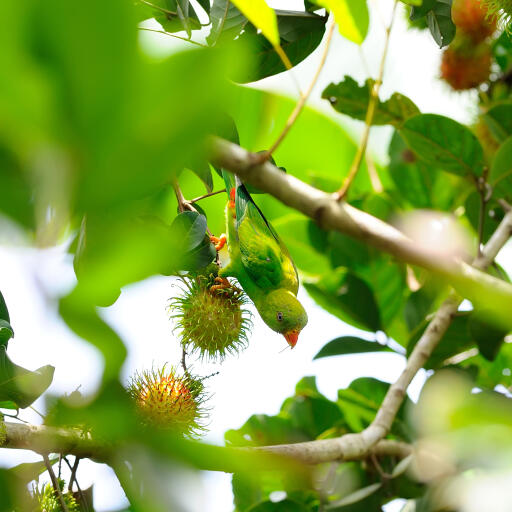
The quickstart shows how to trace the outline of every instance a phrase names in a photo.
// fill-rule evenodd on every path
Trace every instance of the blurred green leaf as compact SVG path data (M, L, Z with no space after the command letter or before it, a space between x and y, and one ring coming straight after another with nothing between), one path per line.
M383 483L375 483L366 487L359 489L340 500L330 503L327 508L329 510L343 510L346 506L354 504L360 502L364 500L378 491L382 487Z
M424 163L449 172L463 176L468 175L479 176L483 173L484 159L482 147L473 133L466 127L449 118L435 114L420 114L407 120L400 129L400 134L408 145Z
M496 140L501 143L505 141L508 137L512 135L512 103L504 102L495 105L482 115L483 120Z
M506 30L492 43L493 55L496 61L503 72L509 71L512 65L512 40Z
M364 330L375 331L382 329L379 311L374 294L371 289L363 280L346 270L340 268L326 275L317 282L303 284L311 297L324 309L344 321Z
M302 504L289 499L285 499L278 502L266 501L249 508L246 512L310 512L311 509Z
M503 198L508 199L512 198L512 136L510 136L503 143L498 150L493 161L489 178L489 183L493 188L493 196L497 199Z
M389 352L394 352L388 346L380 344L374 341L371 341L360 338L349 336L344 336L335 339L329 342L315 355L313 359L317 359L339 355L343 355L359 353L376 352L386 351Z
M9 472L18 479L25 484L38 479L40 475L47 471L46 465L44 461L38 461L40 462L27 463L23 463L13 467L9 469ZM53 457L49 459L50 464L53 465L59 461L59 457Z
M14 364L7 355L5 346L0 345L0 403L10 401L14 402L18 408L25 408L32 404L39 396L43 394L52 382L55 368L49 365L44 366L33 372Z
M330 271L330 267L328 257L315 249L310 242L309 233L311 220L300 214L290 214L279 219L273 224L281 239L289 250L294 262L298 269L310 276L318 276Z
M0 320L0 345L6 345L9 339L13 337L14 333L12 328L8 321L1 319Z
M336 111L347 115L358 120L365 121L371 92L374 84L374 80L368 79L362 87L351 76L345 76L343 81L337 84L331 83L324 90L322 94L322 98L327 99ZM399 126L408 118L421 113L417 107L410 99L403 95L395 92L389 99L383 102L378 100L375 108L375 112L372 121L372 125L383 125L390 124L395 126Z

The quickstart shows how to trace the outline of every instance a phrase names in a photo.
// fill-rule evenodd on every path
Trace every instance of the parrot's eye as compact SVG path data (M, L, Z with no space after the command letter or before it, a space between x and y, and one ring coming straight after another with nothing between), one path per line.
M280 323L283 319L283 315L282 312L278 312L277 315L277 319Z

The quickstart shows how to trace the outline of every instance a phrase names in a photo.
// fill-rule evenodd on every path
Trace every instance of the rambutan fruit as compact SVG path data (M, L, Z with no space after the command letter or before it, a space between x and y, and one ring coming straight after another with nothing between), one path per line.
M246 347L248 339L248 332L251 326L250 313L242 307L247 303L244 293L225 279L220 279L213 273L208 274L182 278L183 286L181 290L181 295L171 299L169 309L175 322L183 348L190 353L198 352L201 358L214 359L222 359L228 354L238 353L242 349Z
M39 510L42 512L63 512L62 505L60 499L52 485L53 484L48 483L43 488L42 492L35 490L35 496L39 504ZM70 492L64 492L64 481L60 478L58 481L63 500L69 512L79 512L80 508L76 500Z
M482 43L476 47L471 51L466 51L457 47L451 46L446 49L443 54L441 64L441 78L447 82L453 89L458 91L472 89L487 81L491 70L492 56L490 47L486 44Z
M187 371L184 375L179 375L175 367L164 367L158 370L138 372L132 377L128 387L128 393L134 402L138 413L143 424L154 427L171 430L187 437L196 437L203 428L202 421L206 415L206 410L202 407L205 399L202 379L192 377Z
M479 43L494 33L497 27L497 19L495 15L487 9L484 0L454 0L452 6L452 19L457 28L466 36L472 39L474 43Z

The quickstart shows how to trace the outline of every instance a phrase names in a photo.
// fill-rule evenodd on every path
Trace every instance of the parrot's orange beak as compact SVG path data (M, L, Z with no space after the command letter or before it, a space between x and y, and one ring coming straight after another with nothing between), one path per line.
M287 342L291 347L291 348L295 347L296 344L298 340L299 332L301 332L297 330L293 330L283 334Z

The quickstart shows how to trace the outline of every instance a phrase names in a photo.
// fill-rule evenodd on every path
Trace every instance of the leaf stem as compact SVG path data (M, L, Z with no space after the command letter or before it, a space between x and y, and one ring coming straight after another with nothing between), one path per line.
M154 29L143 27L138 27L139 30L157 33L164 34L171 37L190 43L201 47L207 48L208 46L206 45L193 40L170 33L166 31Z
M395 16L398 0L395 0L389 24L385 29L385 41L379 69L377 77L370 92L370 96L365 121L365 127L353 161L348 174L341 187L335 195L336 199L339 201L345 197L360 167L367 148L370 131L378 100L378 97L384 74L385 64L389 46L390 36Z
M325 63L332 38L335 25L334 19L332 19L328 28L326 42L323 53L320 60L319 65L308 88L304 94L301 93L299 100L289 117L281 133L273 144L270 149L260 154L257 163L262 163L269 159L282 142L296 121L303 109L319 77Z
M62 510L65 512L70 512L66 504L64 499L60 488L59 483L55 474L52 467L47 454L43 454L43 458L46 468L48 472L55 492L60 502Z

